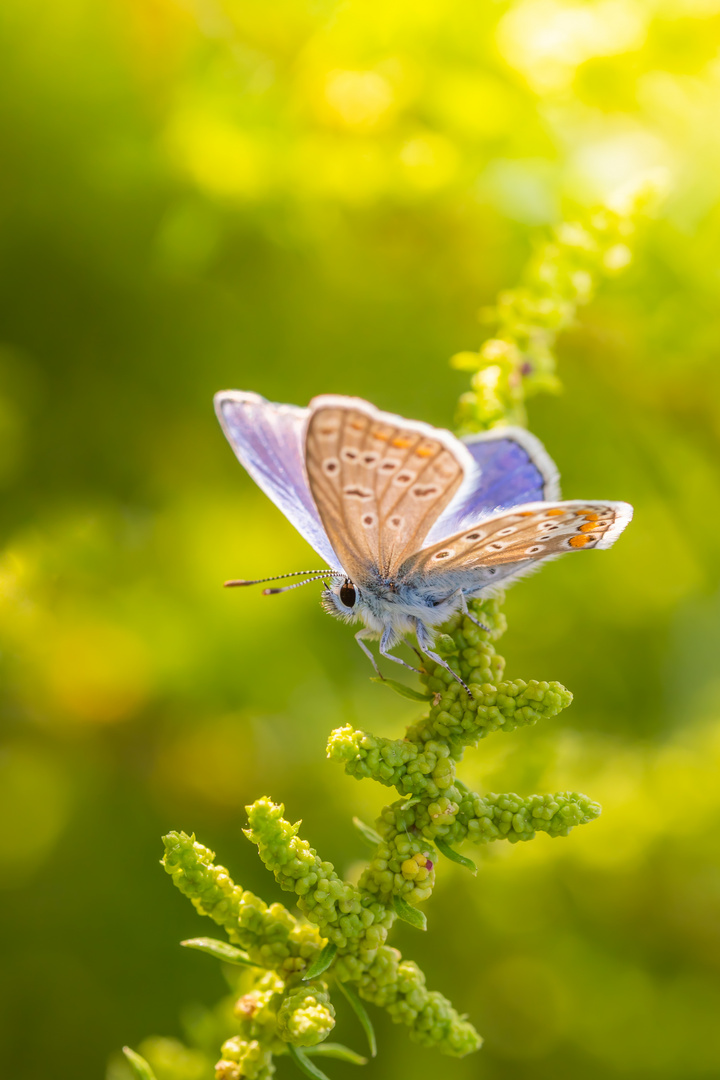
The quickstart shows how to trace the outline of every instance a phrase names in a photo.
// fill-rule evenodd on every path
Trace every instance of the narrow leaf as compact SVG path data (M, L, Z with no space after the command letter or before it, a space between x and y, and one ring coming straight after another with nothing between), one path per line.
M316 1056L333 1058L357 1065L367 1065L368 1059L362 1056L351 1049L341 1044L337 1043L324 1042L315 1046L304 1049L305 1054L309 1056Z
M328 1080L326 1074L319 1069L305 1054L302 1050L292 1044L288 1043L288 1050L291 1058L300 1070L302 1072L313 1080Z
M371 1056L375 1057L377 1053L377 1043L373 1025L367 1012L362 1002L357 993L351 985L338 979L337 985L345 996L355 1013L364 1031L367 1038L370 1050Z
M427 920L425 914L415 907L411 905L402 897L397 894L393 896L393 907L398 917L414 927L423 931L427 929Z
M400 806L400 810L404 811L408 809L414 805L421 802L422 800L420 796L412 797Z
M450 860L470 870L474 876L477 876L477 866L472 860L458 853L443 840L438 838L434 838L434 844L443 855Z
M304 981L309 981L319 976L329 968L333 961L337 952L337 945L328 942L307 970L303 978Z
M401 683L391 679L376 677L371 677L371 681L382 684L391 689L401 696L414 701L424 702L431 701L434 695L430 694L423 694Z
M251 961L245 952L225 941L209 938L186 939L180 943L182 946L204 952L224 962L238 965L259 966Z
M355 827L360 833L364 839L374 846L378 845L382 843L382 839L378 833L370 826L357 817L353 817L352 821Z
M123 1048L123 1053L130 1064L136 1077L140 1080L156 1080L155 1074L147 1061L137 1053L129 1047L125 1046Z

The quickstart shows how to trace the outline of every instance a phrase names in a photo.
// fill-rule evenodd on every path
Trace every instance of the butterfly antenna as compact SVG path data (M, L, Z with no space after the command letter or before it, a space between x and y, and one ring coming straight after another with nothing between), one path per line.
M288 577L304 575L305 574L331 576L344 576L343 571L334 571L326 569L309 571L307 570L292 572L288 573L255 580L235 579L228 580L224 582L224 587L233 587L254 585L264 583L270 581L283 579Z
M321 574L280 588L270 588L263 590L263 595L274 595L286 592L314 581L322 580L327 575Z

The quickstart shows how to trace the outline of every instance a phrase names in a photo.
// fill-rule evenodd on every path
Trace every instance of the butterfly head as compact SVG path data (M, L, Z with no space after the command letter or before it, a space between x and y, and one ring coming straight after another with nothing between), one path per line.
M416 620L420 619L428 626L438 625L451 615L458 602L455 596L449 605L420 590L414 585L404 581L395 582L373 577L369 577L360 584L346 577L337 579L324 590L322 596L322 605L327 612L347 623L360 622L373 634L379 635L390 628L400 634L414 632Z
M400 614L397 603L398 599L396 585L368 577L361 585L347 577L338 577L322 592L322 607L330 614L348 623L360 622L373 631L379 633L390 623L394 623Z
M341 578L332 582L330 586L324 589L322 596L322 605L327 612L346 622L353 622L362 617L362 612L366 604L361 590L348 578Z

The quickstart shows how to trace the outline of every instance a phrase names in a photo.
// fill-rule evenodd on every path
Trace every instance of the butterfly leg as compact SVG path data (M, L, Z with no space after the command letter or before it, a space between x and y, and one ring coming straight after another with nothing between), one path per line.
M461 609L466 617L479 628L484 631L489 633L491 629L474 617L468 609L467 600L462 590L458 590L459 595L461 602Z
M366 628L359 630L355 635L355 639L358 644L370 661L378 677L382 679L384 678L380 670L373 654L363 640L364 637L367 636L368 632Z
M446 670L457 680L467 693L469 697L472 697L471 691L462 679L457 672L455 672L445 660L432 650L433 639L425 626L420 620L416 620L416 634L419 647L427 656Z
M459 607L466 617L477 626L484 631L489 632L490 628L486 626L474 617L469 611L465 594L460 587L455 592L444 598L435 602L435 606L442 604L446 604L452 601L459 601Z
M424 674L420 669L416 669L399 657L392 655L388 650L398 643L394 639L394 632L390 629L386 629L383 633L380 643L379 650L382 657L397 663L411 671L420 674Z

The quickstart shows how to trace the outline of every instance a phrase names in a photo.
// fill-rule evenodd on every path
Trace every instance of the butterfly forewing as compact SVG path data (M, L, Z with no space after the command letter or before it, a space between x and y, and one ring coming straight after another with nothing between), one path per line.
M393 578L402 562L420 547L430 529L462 483L466 471L459 452L456 456L445 439L433 436L432 430L394 422L395 418L377 412L340 404L316 408L310 415L306 440L306 465L310 487L327 534L347 573L361 582L372 568L383 577Z
M304 432L308 410L267 401L258 394L236 391L223 391L215 394L215 408L225 434L237 457L257 484L279 508L298 531L331 567L339 569L338 558L326 535L305 476L304 465Z
M401 569L401 576L406 579L429 578L433 575L514 564L527 564L568 552L609 546L631 518L631 508L626 503L568 501L557 503L525 504L499 515L486 519L418 552L407 560Z

